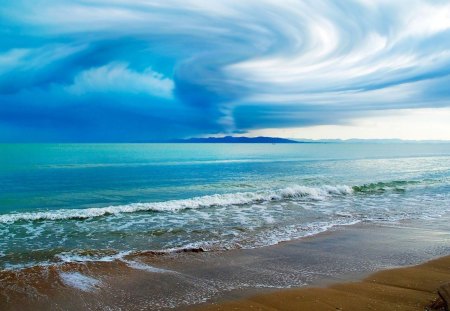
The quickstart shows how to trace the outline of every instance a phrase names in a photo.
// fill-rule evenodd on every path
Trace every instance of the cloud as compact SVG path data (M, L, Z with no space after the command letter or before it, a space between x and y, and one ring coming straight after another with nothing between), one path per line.
M67 92L76 95L81 95L94 92L105 93L117 93L144 94L170 99L174 88L174 84L172 80L164 77L163 75L154 71L150 68L146 68L143 72L140 73L129 69L127 64L120 63L116 64L112 63L101 67L93 68L87 70L80 73L74 78L74 82L66 88Z
M346 1L250 0L246 1L228 0L170 0L166 1L118 0L60 0L8 1L0 9L0 96L1 122L17 129L17 136L27 129L42 130L42 138L56 130L62 138L77 136L76 132L55 119L69 120L84 138L106 135L108 125L112 134L133 139L137 134L151 138L160 136L158 125L168 129L170 125L179 131L164 131L177 137L200 134L254 131L258 129L347 124L358 118L371 115L375 111L389 113L393 110L450 107L448 87L450 72L450 3L439 0L350 0ZM115 130L119 114L126 114L128 130ZM6 131L1 131L0 139L8 139ZM144 127L145 119L157 125ZM87 121L90 108L92 117Z
M40 141L49 142L53 141L68 142L108 142L147 141L180 137L180 133L187 135L199 135L207 131L220 131L214 120L194 108L186 106L179 102L157 96L146 94L135 94L127 92L87 92L75 95L67 92L67 88L55 85L49 89L32 89L2 96L0 108L0 140L9 142Z
M446 19L450 21L450 4L437 2L432 11L424 1L410 1L392 5L380 0L378 5L365 6L355 4L321 6L314 3L300 2L304 5L292 5L291 11L298 19L286 19L278 23L294 23L293 28L303 31L295 48L286 53L282 45L277 51L227 66L228 74L239 77L255 89L266 89L273 94L298 94L298 101L302 100L304 94L343 91L364 91L444 76L450 74L450 40L442 40L450 36L450 25L442 22ZM440 12L438 21L433 21L434 12ZM414 32L410 28L410 21L414 21L413 26ZM388 15L394 15L396 19L391 19ZM408 10L403 9L408 2ZM423 15L428 11L432 15ZM384 11L390 14L384 16Z
M12 49L2 54L0 54L0 72L6 72L21 65L24 61L24 59L28 54L29 51L25 49Z
M48 83L60 82L65 75L60 72L72 73L74 69L71 67L74 55L78 54L86 48L83 44L46 44L41 47L14 47L0 54L0 93L9 93L19 91L26 88L37 86Z

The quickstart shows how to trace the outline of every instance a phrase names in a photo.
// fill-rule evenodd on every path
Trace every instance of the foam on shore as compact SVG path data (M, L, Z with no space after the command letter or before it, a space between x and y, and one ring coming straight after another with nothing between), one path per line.
M63 283L68 286L87 292L92 291L96 289L100 286L101 282L100 281L96 279L82 274L78 272L60 272L60 277Z

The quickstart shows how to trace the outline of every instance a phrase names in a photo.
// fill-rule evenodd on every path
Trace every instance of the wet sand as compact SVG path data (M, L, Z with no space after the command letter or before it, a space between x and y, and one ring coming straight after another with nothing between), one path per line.
M73 263L30 268L18 271L0 271L0 311L75 310L183 310L200 307L209 310L252 310L275 310L326 310L372 310L396 310L392 305L398 302L403 303L398 310L416 310L433 297L439 282L450 281L448 257L431 265L399 271L392 274L391 270L380 272L362 282L339 284L345 282L360 280L377 271L418 264L439 257L450 255L450 220L444 217L439 223L412 222L398 225L373 225L365 224L336 228L332 231L303 239L257 249L210 252L193 252L170 254L141 253L128 257L124 261Z
M450 282L450 255L412 267L385 270L371 275L361 281L337 284L323 288L305 288L286 290L265 294L257 295L244 299L216 304L205 305L191 310L201 311L256 310L315 310L319 311L340 310L396 310L400 311L423 310L439 300L437 290L440 286Z

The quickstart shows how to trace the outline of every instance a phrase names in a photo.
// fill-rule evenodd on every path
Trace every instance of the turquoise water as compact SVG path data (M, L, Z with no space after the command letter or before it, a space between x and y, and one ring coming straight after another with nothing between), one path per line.
M450 211L450 144L381 144L320 143L316 144L52 144L45 145L21 144L0 145L0 268L9 269L38 264L50 264L68 261L105 260L120 259L126 254L148 250L173 251L189 248L200 248L207 250L260 247L319 233L339 225L385 222L394 223L410 219L420 219L430 223L447 216Z

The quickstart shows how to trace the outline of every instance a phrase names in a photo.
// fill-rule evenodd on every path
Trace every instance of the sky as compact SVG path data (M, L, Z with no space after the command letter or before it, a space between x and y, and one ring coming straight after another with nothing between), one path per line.
M353 138L450 139L450 1L446 0L295 0L70 0L3 0L0 11L0 142L100 142L161 140L175 138L232 135L256 136L260 135L310 139Z

